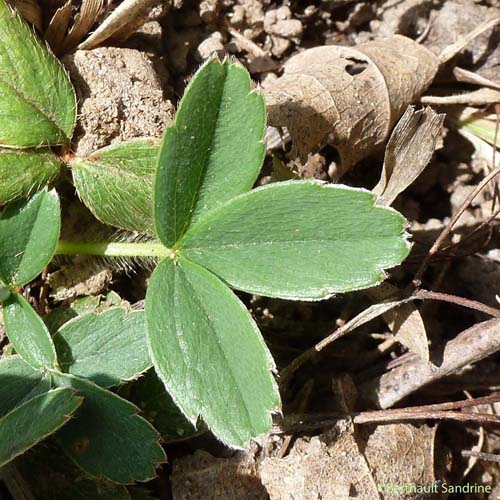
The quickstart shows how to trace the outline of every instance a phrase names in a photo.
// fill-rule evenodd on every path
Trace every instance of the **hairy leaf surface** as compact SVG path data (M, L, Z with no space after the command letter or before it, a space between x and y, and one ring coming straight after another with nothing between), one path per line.
M263 138L265 122L265 107L262 97L251 90L251 82L247 71L240 65L229 61L221 63L213 58L203 65L190 82L176 115L174 124L166 130L161 149L155 183L155 197L154 216L157 233L162 243L171 248L187 229L191 222L198 220L201 215L237 195L250 189L258 176L265 153Z
M404 234L405 219L395 211L374 205L374 195L366 191L306 181L292 181L272 184L241 195L206 216L190 229L180 244L182 254L213 272L237 289L266 296L306 300L323 299L337 292L345 292L370 287L382 281L385 269L397 265L408 255L409 247Z
M5 0L0 0L0 145L21 148L46 146L63 144L71 138L76 118L76 98L70 80L61 64L36 37L34 33L14 11L10 8Z
M0 467L9 462L17 456L23 453L43 439L56 431L66 423L82 402L82 398L76 397L71 389L56 389L36 397L15 408L0 419Z
M0 203L9 202L19 198L25 198L29 196L50 183L58 174L60 170L61 164L59 160L54 154L47 152L22 151L0 148Z
M60 230L60 205L56 191L41 191L27 201L19 201L8 205L0 215L0 280L7 284L13 284L21 286L31 281L40 273L53 257L59 236Z
M36 369L41 369L54 368L57 362L55 349L51 338L47 328L42 320L27 301L19 294L13 292L3 304L3 310L6 332L9 339L16 351L23 359L27 363L32 367Z
M227 286L214 275L203 268L184 259L177 263L167 258L155 269L147 292L146 309L150 347L153 363L159 376L177 405L192 422L200 415L217 437L227 444L240 447L249 439L269 431L271 426L271 412L279 407L280 401L276 385L271 372L273 365L271 356L254 321L246 308Z
M50 383L47 377L41 372L32 368L19 356L15 355L4 358L0 361L0 416L4 415L23 402L33 398L38 395L49 391L50 387Z
M122 381L129 380L148 369L151 365L146 338L146 320L144 311L127 312L121 308L113 308L101 314L87 314L76 318L64 324L54 337L60 367L63 371L91 380L102 387L110 387L118 384Z
M159 436L156 430L144 419L138 415L138 408L131 403L87 380L70 375L53 372L53 379L57 386L74 388L84 398L84 402L76 417L57 434L57 439L67 453L84 471L95 477L103 477L117 483L127 484L133 481L146 481L154 477L156 467L165 460L165 454L158 442Z
M73 179L81 199L97 218L107 224L129 230L143 233L154 234L153 211L153 183L158 153L158 147L150 140L135 140L129 142L110 146L96 152L84 159L79 159L72 164Z

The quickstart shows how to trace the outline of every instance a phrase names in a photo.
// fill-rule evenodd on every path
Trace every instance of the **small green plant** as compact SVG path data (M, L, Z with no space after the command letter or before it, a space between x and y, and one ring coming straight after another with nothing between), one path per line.
M176 405L193 425L200 418L221 441L236 448L271 428L271 413L280 409L273 359L252 316L233 290L293 300L320 300L341 293L373 286L384 279L384 270L400 263L408 255L404 218L393 210L375 205L375 195L364 190L307 181L284 182L253 189L264 159L265 104L260 94L252 90L248 72L236 62L208 60L192 79L181 102L173 125L166 130L160 149L146 139L110 147L71 162L73 181L82 200L103 223L148 235L142 242L59 241L60 209L57 192L41 188L55 179L67 146L76 120L74 92L63 69L4 3L0 0L0 139L0 179L0 202L20 198L6 207L0 217L0 291L7 336L16 354L0 361L0 420L0 465L5 464L51 433L78 466L94 477L104 477L118 483L148 480L164 457L157 433L132 404L109 390L144 373L152 365ZM19 291L47 266L56 253L153 259L157 264L147 290L145 311L127 313L118 307L101 314L83 314L57 328L53 335ZM16 181L8 172L11 167L26 174ZM35 414L37 426L27 426ZM19 67L20 78L12 78Z

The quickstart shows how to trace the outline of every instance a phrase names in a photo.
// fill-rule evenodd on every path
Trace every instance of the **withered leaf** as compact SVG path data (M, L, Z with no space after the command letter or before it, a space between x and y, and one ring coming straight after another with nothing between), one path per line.
M414 182L428 164L436 148L438 139L442 129L445 114L438 114L429 107L416 111L414 107L409 107L395 127L391 135L386 148L382 174L379 182L372 191L379 197L379 204L390 206L399 194Z
M147 14L152 7L160 3L161 0L124 0L85 41L80 44L78 48L87 50L97 47L103 42L120 34L122 39L125 30L130 34L134 31L147 20ZM140 19L139 25L136 21Z
M438 57L409 38L397 35L353 47L329 46L311 48L289 59L285 65L284 75L268 85L264 90L269 116L270 125L287 128L301 157L306 157L308 153L325 143L329 135L340 156L342 173L360 160L370 155L384 143L392 127L410 103L414 101L431 83L439 67L440 61Z
M412 302L402 303L399 307L384 312L382 316L391 331L394 335L396 340L406 347L412 352L416 354L423 360L428 361L429 355L428 342L425 325L419 311ZM367 291L369 296L379 301L387 299L398 291L396 287L385 282L380 285Z

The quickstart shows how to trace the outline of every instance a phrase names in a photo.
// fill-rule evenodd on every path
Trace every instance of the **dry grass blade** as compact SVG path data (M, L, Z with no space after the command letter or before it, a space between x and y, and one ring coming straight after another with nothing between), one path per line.
M55 54L58 55L63 52L63 42L65 38L72 12L72 0L69 0L55 12L46 30L44 37L47 42L51 47Z
M455 67L453 71L455 78L460 82L476 85L479 85L498 90L500 90L500 85L493 81L468 70L459 67Z
M148 12L152 7L160 3L162 0L124 0L105 20L96 30L93 34L88 37L84 42L80 44L78 48L88 50L96 47L105 41L113 37L119 33L123 33L123 30L128 26L133 25L137 28L136 19L144 19L144 14Z
M78 44L89 31L96 20L103 6L103 0L83 0L83 2L79 14L76 16L74 24L64 42L64 50L69 51L78 45Z
M389 206L393 203L398 195L414 182L428 164L436 148L438 139L442 130L442 126L445 114L438 114L429 107L415 112L415 107L409 107L396 126L388 142L385 154L383 169L380 181L372 191L379 197L379 204Z
M423 386L447 376L468 365L474 363L491 355L500 350L500 338L498 334L500 326L500 319L496 318L491 320L479 323L460 333L457 337L446 344L441 361L438 367L419 359L414 359L398 367L364 387L368 398L381 408L388 408Z
M18 11L22 17L36 28L40 32L42 31L43 17L41 8L37 0L8 0L8 3Z
M459 104L473 106L481 106L500 102L500 91L489 88L483 88L472 91L454 95L446 95L424 96L420 99L423 104L445 105L455 105Z
M481 34L489 29L494 27L500 24L500 18L493 19L487 20L478 26L473 30L466 35L444 49L439 56L440 62L445 63L451 59L456 55L462 51L470 42Z

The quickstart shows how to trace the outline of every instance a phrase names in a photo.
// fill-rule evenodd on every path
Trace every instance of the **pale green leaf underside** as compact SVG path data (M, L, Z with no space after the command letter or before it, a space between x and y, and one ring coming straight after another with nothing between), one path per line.
M262 97L251 90L251 82L247 72L241 65L228 61L221 63L216 60L209 60L193 77L180 104L173 126L166 130L161 149L155 183L155 199L154 214L157 233L164 246L172 247L187 229L190 223L199 219L202 214L216 207L235 196L250 189L258 176L265 153L263 138L265 122L265 107Z
M33 398L38 395L49 391L50 385L48 378L44 376L42 372L35 370L23 361L21 357L16 355L4 358L0 362L0 416L4 415L23 402Z
M71 138L76 118L76 99L72 85L62 65L36 37L31 29L10 9L5 0L0 0L0 145L23 148L63 144Z
M156 467L165 460L165 454L158 442L159 436L157 432L147 421L137 414L138 408L131 403L87 380L64 374L53 372L52 376L56 385L62 387L71 387L84 397L84 402L75 418L58 433L56 437L63 448L76 464L93 477L103 477L117 483L126 484L135 481L146 481L154 477Z
M98 219L107 224L129 230L154 235L153 210L153 183L158 153L158 148L151 140L135 140L129 142L107 147L94 153L90 157L83 159L77 159L72 165L74 183L80 197L84 203Z
M384 276L383 270L397 265L408 255L409 247L404 234L405 219L394 210L375 206L373 195L366 191L305 181L292 181L265 186L242 195L213 211L189 229L180 244L181 253L193 261L206 267L237 289L266 296L308 300L322 299L338 292L345 292L370 287L380 282Z
M21 286L31 281L40 273L53 257L59 236L60 230L60 206L56 191L41 191L27 201L20 201L9 204L0 215L0 280L7 284L13 284Z
M246 308L227 286L205 269L184 259L177 263L167 258L155 269L147 292L146 309L150 350L155 368L175 402L189 419L193 421L200 415L215 435L228 445L241 446L249 439L269 431L271 426L271 412L279 408L280 400L271 371L273 364L272 359L257 327Z
M43 439L53 433L65 424L81 403L81 398L75 396L71 389L56 389L36 397L15 408L0 419L0 467L9 462L17 456L23 453Z
M54 368L57 362L56 357L56 352L49 333L45 325L42 320L27 301L19 294L13 292L3 304L3 310L6 333L15 350L22 358L27 363L34 369L43 369Z
M4 203L12 201L19 198L25 198L29 196L50 183L58 174L60 170L61 164L60 160L54 155L48 152L36 152L29 150L24 150L0 149L0 203Z
M113 308L101 314L88 314L76 318L64 324L54 337L60 367L64 371L80 377L86 378L103 387L110 387L118 384L122 381L129 380L148 369L151 365L146 339L146 320L144 311L137 311L128 313L121 308Z

